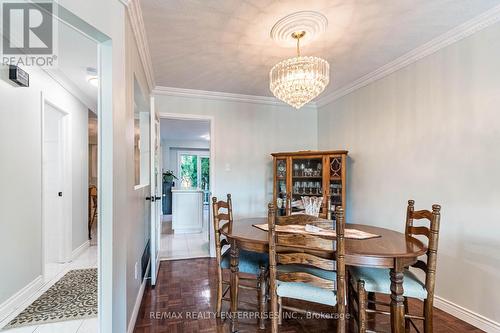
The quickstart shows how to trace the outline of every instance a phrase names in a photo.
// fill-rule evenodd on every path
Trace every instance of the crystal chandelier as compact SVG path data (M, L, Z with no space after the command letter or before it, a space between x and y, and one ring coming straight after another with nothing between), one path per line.
M319 95L329 83L329 64L326 60L316 57L300 56L300 39L305 36L305 31L301 31L292 33L292 37L297 40L297 57L286 59L280 62L273 67L270 72L270 89L275 97L292 106L298 109Z

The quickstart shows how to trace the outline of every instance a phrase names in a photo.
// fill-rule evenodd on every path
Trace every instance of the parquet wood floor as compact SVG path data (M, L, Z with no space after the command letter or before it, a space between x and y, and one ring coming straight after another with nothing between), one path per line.
M163 261L160 268L157 286L153 289L148 286L145 291L134 332L139 333L167 332L172 333L224 333L229 332L229 320L216 319L212 312L216 303L216 264L215 259L201 259L170 261ZM313 319L285 319L280 329L280 333L308 333L335 332L335 320ZM482 332L482 331L438 309L435 309L435 333L454 332ZM245 333L264 332L270 332L270 326L268 321L265 330L259 330L256 318L242 318L239 322L239 332ZM380 331L390 332L390 322L387 316L370 317L368 328ZM255 297L251 292L242 290L240 297L253 302ZM410 309L420 311L422 305L420 301L410 300ZM249 306L241 306L248 309L253 313L253 309ZM226 301L224 308L227 312L229 305ZM350 331L354 332L354 325L350 324Z

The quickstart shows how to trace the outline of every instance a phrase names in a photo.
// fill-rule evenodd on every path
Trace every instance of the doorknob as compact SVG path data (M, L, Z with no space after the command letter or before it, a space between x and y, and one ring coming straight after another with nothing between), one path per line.
M149 197L149 196L145 198L147 200L153 202L155 201L155 197Z
M161 200L162 199L161 196L157 196L156 195L155 200Z

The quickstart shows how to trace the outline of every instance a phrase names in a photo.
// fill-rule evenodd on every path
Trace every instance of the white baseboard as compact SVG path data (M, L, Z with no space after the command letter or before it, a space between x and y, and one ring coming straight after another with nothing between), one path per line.
M17 309L30 297L38 290L42 287L43 283L43 277L40 275L27 285L0 305L0 324L4 320L13 312Z
M474 312L454 303L438 296L435 296L434 301L434 306L446 312L451 315L460 319L486 332L491 333L500 333L500 323L498 323L481 315Z
M148 278L145 276L140 287L136 300L131 316L127 330L127 333L133 333L138 315L139 313L140 307L142 303L142 300ZM151 262L149 262L146 271L147 272L149 271Z
M79 257L90 245L90 241L88 240L81 245L77 248L72 251L71 258L72 261Z

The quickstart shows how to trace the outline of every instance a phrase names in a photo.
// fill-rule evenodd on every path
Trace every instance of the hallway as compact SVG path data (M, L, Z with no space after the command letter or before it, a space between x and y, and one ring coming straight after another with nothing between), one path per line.
M50 277L45 280L45 284L41 289L19 308L10 315L2 322L0 322L0 327L2 327L18 315L22 310L28 306L58 281L67 273L72 270L97 267L97 246L90 246L85 250L72 262L64 264L53 264L50 268ZM41 325L27 326L12 329L0 330L1 333L97 333L98 329L98 322L97 317L93 318L66 321L50 323Z

